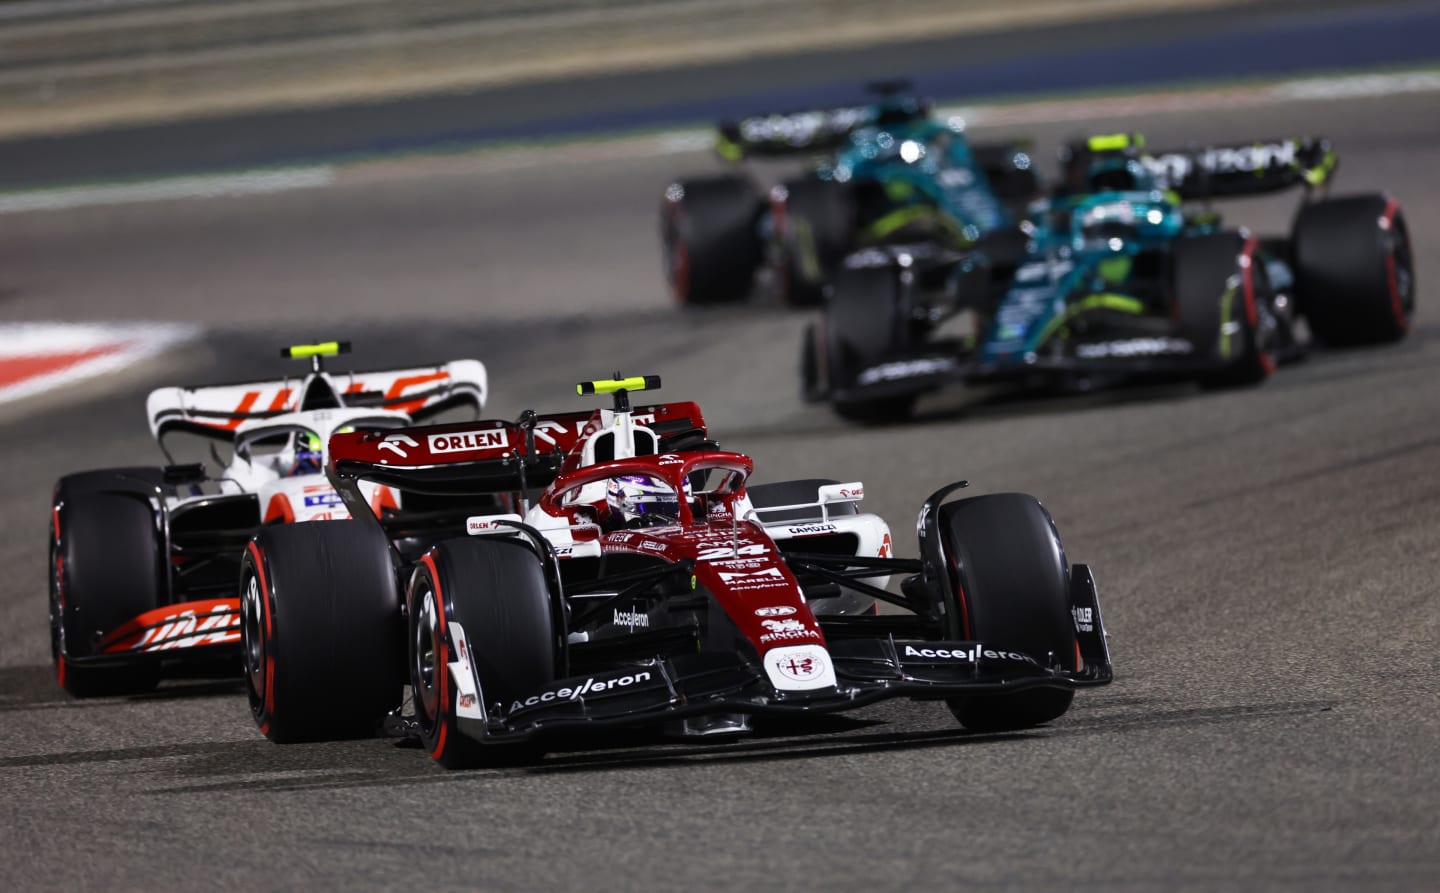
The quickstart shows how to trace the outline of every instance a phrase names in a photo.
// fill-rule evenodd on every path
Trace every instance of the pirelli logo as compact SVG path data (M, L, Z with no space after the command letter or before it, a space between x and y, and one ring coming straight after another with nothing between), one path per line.
M429 435L428 442L429 449L432 454L437 454L507 447L508 441L505 431L497 429L461 432Z

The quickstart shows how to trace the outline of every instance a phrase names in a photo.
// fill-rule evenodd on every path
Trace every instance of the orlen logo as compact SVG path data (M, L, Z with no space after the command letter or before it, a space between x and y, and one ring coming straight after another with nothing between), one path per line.
M793 606L781 606L764 607L755 609L754 614L760 617L777 617L793 615L797 612Z
M496 448L508 445L508 438L503 430L485 430L443 434L429 434L428 442L430 453L445 453Z

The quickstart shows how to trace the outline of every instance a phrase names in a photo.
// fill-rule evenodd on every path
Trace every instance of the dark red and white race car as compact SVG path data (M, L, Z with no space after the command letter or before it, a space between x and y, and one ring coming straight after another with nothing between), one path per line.
M355 520L265 528L251 541L242 570L243 653L252 710L260 730L277 743L365 734L384 724L417 736L435 760L453 769L523 752L506 746L576 729L655 724L681 736L746 732L758 716L847 710L889 697L944 700L966 728L989 730L1024 728L1065 714L1077 688L1110 682L1111 666L1093 578L1087 566L1068 564L1049 514L1033 497L1011 493L945 501L966 484L942 487L923 504L919 520L920 558L895 559L884 520L858 511L864 485L810 480L748 486L753 460L713 443L695 403L630 407L627 394L659 386L650 376L581 384L581 393L614 393L614 409L382 432L337 433L330 441L328 474ZM463 515L410 536L364 509L364 481L407 494L496 500L514 510ZM399 710L407 683L413 692L413 715Z

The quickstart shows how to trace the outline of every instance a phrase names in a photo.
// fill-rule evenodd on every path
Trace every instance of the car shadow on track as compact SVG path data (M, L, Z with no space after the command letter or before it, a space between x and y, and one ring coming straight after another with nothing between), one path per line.
M186 756L195 758L173 769L173 780L196 779L195 783L159 786L147 792L153 795L211 794L218 792L279 792L466 783L504 784L523 778L674 768L679 766L764 764L965 746L996 747L1165 728L1186 729L1289 717L1316 717L1335 709L1339 702L1314 700L1165 710L1143 700L1113 706L1121 708L1068 717L1051 726L1020 732L977 734L954 728L906 730L886 722L850 721L848 734L842 726L808 727L800 740L778 728L724 743L672 744L651 733L595 736L578 743L567 738L567 751L552 753L526 764L461 772L443 771L413 747L382 746L371 740L276 747L262 740L24 758L23 762L0 760L0 767L56 762Z
M48 666L23 666L0 669L0 712L45 709L89 709L113 706L118 703L172 700L235 695L243 692L241 681L237 679L194 678L165 680L156 691L132 696L77 699L66 693L57 682L54 670Z

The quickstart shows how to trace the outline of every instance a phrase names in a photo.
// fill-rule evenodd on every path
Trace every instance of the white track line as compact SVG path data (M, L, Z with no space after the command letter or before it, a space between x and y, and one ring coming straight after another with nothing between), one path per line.
M273 193L297 189L327 186L335 181L335 169L328 165L306 168L250 171L241 173L179 177L130 183L107 184L0 194L0 214L181 199L230 197Z
M473 147L448 156L378 156L341 165L267 170L0 194L0 215L150 201L240 196L416 176L443 164L456 164L475 175L555 163L564 164L643 155L660 156L706 150L714 143L712 130L688 128L648 135L592 139L546 147ZM1440 91L1440 71L1422 70L1307 78L1262 85L1237 85L1070 99L1040 100L972 107L942 107L936 110L941 116L957 115L973 126L1012 126L1107 116L1137 116L1164 113Z

